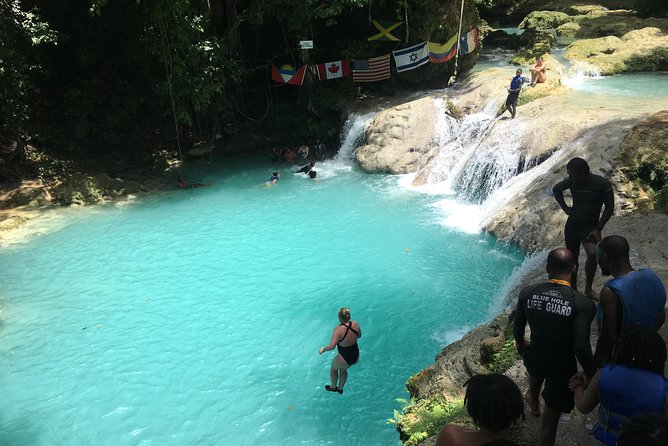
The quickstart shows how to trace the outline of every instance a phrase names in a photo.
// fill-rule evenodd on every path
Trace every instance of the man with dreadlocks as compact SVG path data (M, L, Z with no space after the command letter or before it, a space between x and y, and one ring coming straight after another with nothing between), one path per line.
M513 333L517 349L522 357L529 376L529 389L525 397L534 416L540 416L539 395L544 382L544 389L542 393L545 409L542 417L538 445L543 446L550 446L554 444L561 412L568 413L574 408L573 395L568 386L569 378L577 372L576 356L587 376L594 374L590 339L590 326L595 314L595 305L591 300L571 287L571 279L576 270L573 253L566 248L558 248L551 251L547 258L546 270L549 276L548 282L525 287L520 291L513 327ZM525 329L528 322L531 330L531 340L530 344L525 341Z
M486 444L494 444L494 440L505 439L509 434L510 428L521 416L524 420L524 406L521 393L517 385L509 378L500 374L490 374L486 375L476 375L470 378L464 385L466 389L464 402L467 412L479 429L475 431L467 430L460 426L452 424L446 425L439 434L436 441L436 446L480 446Z
M590 412L600 403L597 423L592 432L597 440L606 445L616 446L621 427L630 418L643 413L652 413L668 415L668 381L663 374L667 356L666 344L655 330L640 325L624 331L617 342L611 361L598 370L587 386L582 378L577 375L572 378L569 385L575 391L575 404L579 411L585 414Z
M629 258L630 248L628 242L624 237L613 235L604 238L598 245L596 249L598 263L604 276L614 276L604 286L600 294L600 302L598 306L596 315L598 324L599 336L594 357L594 363L597 368L610 356L615 342L623 329L635 325L642 325L655 330L661 327L665 321L666 290L657 274L651 270L643 268L636 271L631 265Z

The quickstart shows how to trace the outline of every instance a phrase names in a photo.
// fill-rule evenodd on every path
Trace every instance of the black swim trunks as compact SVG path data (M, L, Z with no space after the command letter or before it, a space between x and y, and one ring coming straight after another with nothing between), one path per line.
M592 225L583 227L579 227L574 222L569 219L566 224L564 230L565 246L573 252L577 252L581 243L587 242L596 243L595 239L589 237L589 236L593 230L597 229L597 225Z
M516 105L519 96L519 92L515 92L517 93L509 93L507 97L506 103L506 107L507 107L511 105Z
M358 343L345 347L339 343L344 340L348 333L348 331L352 331L358 336L360 335L356 330L352 328L352 321L347 324L339 324L346 326L346 332L337 345L338 352L343 358L349 366L354 365L359 359L359 352Z

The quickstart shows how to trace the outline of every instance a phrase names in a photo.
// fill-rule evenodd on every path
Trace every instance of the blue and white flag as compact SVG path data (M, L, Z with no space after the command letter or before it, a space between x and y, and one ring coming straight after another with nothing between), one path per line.
M415 45L411 47L393 51L396 67L398 72L408 71L422 65L426 64L429 60L429 52L427 42L423 42L423 43Z

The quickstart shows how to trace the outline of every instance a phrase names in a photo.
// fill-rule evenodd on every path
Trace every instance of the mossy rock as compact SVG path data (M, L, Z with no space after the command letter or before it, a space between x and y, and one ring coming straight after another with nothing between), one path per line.
M578 23L574 22L568 22L559 26L556 30L556 35L560 37L575 37L579 31L580 31L581 27Z
M527 32L522 35L522 48L519 49L517 55L511 59L511 63L515 65L525 66L534 63L537 57L550 53L551 49L556 43L556 39L551 33L533 32Z
M655 198L655 208L664 212L668 211L668 110L664 110L649 117L638 124L627 135L620 146L621 152L620 161L621 169L631 181L637 181L645 189L649 196Z
M408 391L411 395L417 393L417 388L424 380L428 381L433 377L436 372L435 368L428 367L413 375L408 379L406 383L406 387Z
M573 20L573 18L564 12L554 11L534 11L525 17L518 27L522 29L541 31L555 29L563 24Z
M613 36L608 36L600 38L579 40L569 45L564 54L567 59L575 60L588 63L598 67L603 75L615 74L625 72L653 71L668 64L668 36L658 28L650 27L628 32L620 38Z
M571 16L583 15L596 16L606 15L609 11L606 7L599 5L571 5L566 8L564 12Z

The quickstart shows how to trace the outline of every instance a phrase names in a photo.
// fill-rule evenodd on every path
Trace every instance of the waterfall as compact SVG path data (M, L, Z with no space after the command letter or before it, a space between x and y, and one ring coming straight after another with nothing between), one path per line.
M341 131L340 140L341 138L341 145L338 152L333 159L336 161L348 161L352 159L357 148L364 142L365 136L365 129L369 123L376 114L375 112L369 112L364 114L352 113L349 115Z
M446 114L443 99L435 99L435 105L437 112L436 123L435 144L438 148L438 153L430 163L427 183L445 183L446 189L465 201L479 204L485 201L489 194L500 187L516 175L535 165L536 161L521 154L521 137L525 130L520 122L498 125L493 113L485 111L465 116L460 122ZM496 131L490 133L496 125Z
M568 68L567 73L563 76L562 81L563 84L571 88L577 89L585 82L589 79L598 79L602 78L600 71L597 67L587 63L578 61L573 63Z

